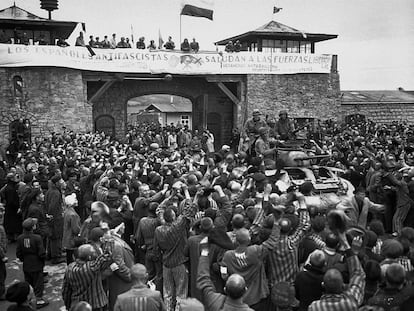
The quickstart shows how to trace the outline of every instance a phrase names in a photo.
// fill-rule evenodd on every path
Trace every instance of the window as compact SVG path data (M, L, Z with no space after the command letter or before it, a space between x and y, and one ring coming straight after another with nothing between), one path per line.
M282 52L286 52L286 41L284 40L269 40L265 39L263 40L262 41L262 51L265 52L274 52L278 53Z
M287 52L290 53L299 53L299 42L297 41L287 41Z
M189 116L187 115L181 115L181 123L184 125L189 125Z
M311 44L310 42L302 41L300 43L300 53L311 53Z
M13 79L13 83L14 97L17 98L22 98L23 96L23 80L21 76L14 76Z

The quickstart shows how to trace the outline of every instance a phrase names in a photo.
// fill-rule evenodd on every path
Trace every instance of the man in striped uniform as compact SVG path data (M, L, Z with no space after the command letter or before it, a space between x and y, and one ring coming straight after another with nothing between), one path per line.
M176 217L174 210L170 206L165 210L164 215L165 225L160 226L156 229L154 239L154 253L162 253L163 271L163 289L164 299L168 310L175 310L176 303L181 299L186 299L188 294L188 272L184 264L188 259L185 255L185 251L187 240L187 235L190 227L190 223L196 212L194 204L190 203L187 185L182 185L183 189L187 199L186 200L185 207L182 215Z
M160 292L149 288L147 286L148 273L144 265L140 264L135 264L131 269L131 277L133 284L132 288L128 291L118 296L115 304L114 311L133 311L137 310L156 311L162 311L166 310L162 297Z
M310 311L349 311L358 310L358 307L362 304L364 295L365 285L365 274L358 258L353 252L346 238L345 233L339 234L340 242L345 251L346 262L347 264L350 276L350 281L346 290L344 290L345 286L341 273L336 269L329 269L325 274L323 280L323 284L325 291L320 300L312 302L308 309Z
M103 311L109 302L102 285L102 271L110 265L111 270L115 271L118 267L115 263L111 264L112 260L112 252L111 247L107 248L103 254L99 255L96 259L92 259L95 255L95 250L91 245L86 244L79 247L77 260L69 265L66 270L63 282L62 295L67 310L70 310L71 306L80 301L86 301L91 305L94 311Z

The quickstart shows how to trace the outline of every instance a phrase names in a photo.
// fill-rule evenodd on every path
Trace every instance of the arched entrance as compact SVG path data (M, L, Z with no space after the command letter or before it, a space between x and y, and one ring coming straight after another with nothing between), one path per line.
M216 139L217 145L227 144L231 141L233 126L238 119L238 110L236 104L239 104L238 94L242 78L235 76L228 77L184 76L174 76L168 81L156 75L138 75L131 77L106 77L106 83L102 78L102 73L89 73L83 77L87 82L88 99L93 103L93 116L95 120L100 116L105 115L112 116L115 122L115 136L124 140L128 127L128 101L144 95L165 94L184 97L192 102L191 123L192 130L198 129L200 133L208 125L208 113L216 113L220 115L221 121L220 129L215 125L218 137ZM223 79L230 79L230 82L219 82Z
M31 144L31 128L30 121L27 119L20 119L12 121L9 125L9 133L10 141L17 141L19 148L19 150L23 143Z
M109 115L100 115L102 116L98 116L95 120L95 131L98 132L103 132L107 135L111 136L111 137L115 135L115 121L113 117Z

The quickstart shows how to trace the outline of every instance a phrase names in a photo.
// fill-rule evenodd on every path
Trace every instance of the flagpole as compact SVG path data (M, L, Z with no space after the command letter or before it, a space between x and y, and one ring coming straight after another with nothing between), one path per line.
M180 40L178 45L176 46L180 46L182 41L181 39L182 37L182 14L180 14L180 34L179 38Z

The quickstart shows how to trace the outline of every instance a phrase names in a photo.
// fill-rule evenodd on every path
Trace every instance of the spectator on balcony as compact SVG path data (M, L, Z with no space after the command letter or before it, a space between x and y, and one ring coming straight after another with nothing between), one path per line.
M46 39L44 34L40 34L40 38L39 36L37 43L38 41L38 45L48 45L49 43Z
M242 47L240 42L241 41L237 40L236 41L234 44L234 52L240 52Z
M232 41L229 41L225 47L225 52L234 52L234 46Z
M59 38L56 44L56 45L61 47L65 47L69 46L69 45L64 38Z
M116 33L112 34L112 37L110 41L110 48L115 49L117 47L116 34L114 34Z
M83 34L81 31L79 37L76 38L75 46L85 46L85 44Z
M23 32L23 33L20 38L20 44L27 45L31 44L30 43L29 38L26 32Z
M4 31L5 30L0 29L0 43L7 43L5 44L9 43L9 44L11 43L11 39L10 38Z
M190 44L191 52L197 53L199 50L199 44L194 37L193 40Z
M102 48L102 44L100 40L99 41L99 37L96 37L95 40L95 44L96 48Z
M187 38L185 38L183 42L181 44L181 51L186 52L190 52L190 45Z
M139 49L144 49L146 48L145 41L144 43L145 38L144 37L140 37L138 42L136 44L136 48ZM150 41L153 42L153 41L154 40Z
M95 48L96 46L96 44L92 35L88 37L90 38L88 39L90 39L88 43L90 47Z
M175 44L172 40L172 37L170 36L169 35L168 40L164 45L165 49L170 50L174 50L175 48Z
M125 37L121 37L121 41L117 43L116 48L128 48L128 44L125 40Z
M111 44L109 40L108 39L108 35L107 37L105 34L104 39L101 43L101 47L106 49L111 48Z
M157 49L155 43L155 41L154 40L150 40L150 45L149 43L148 48L150 51L155 50Z

